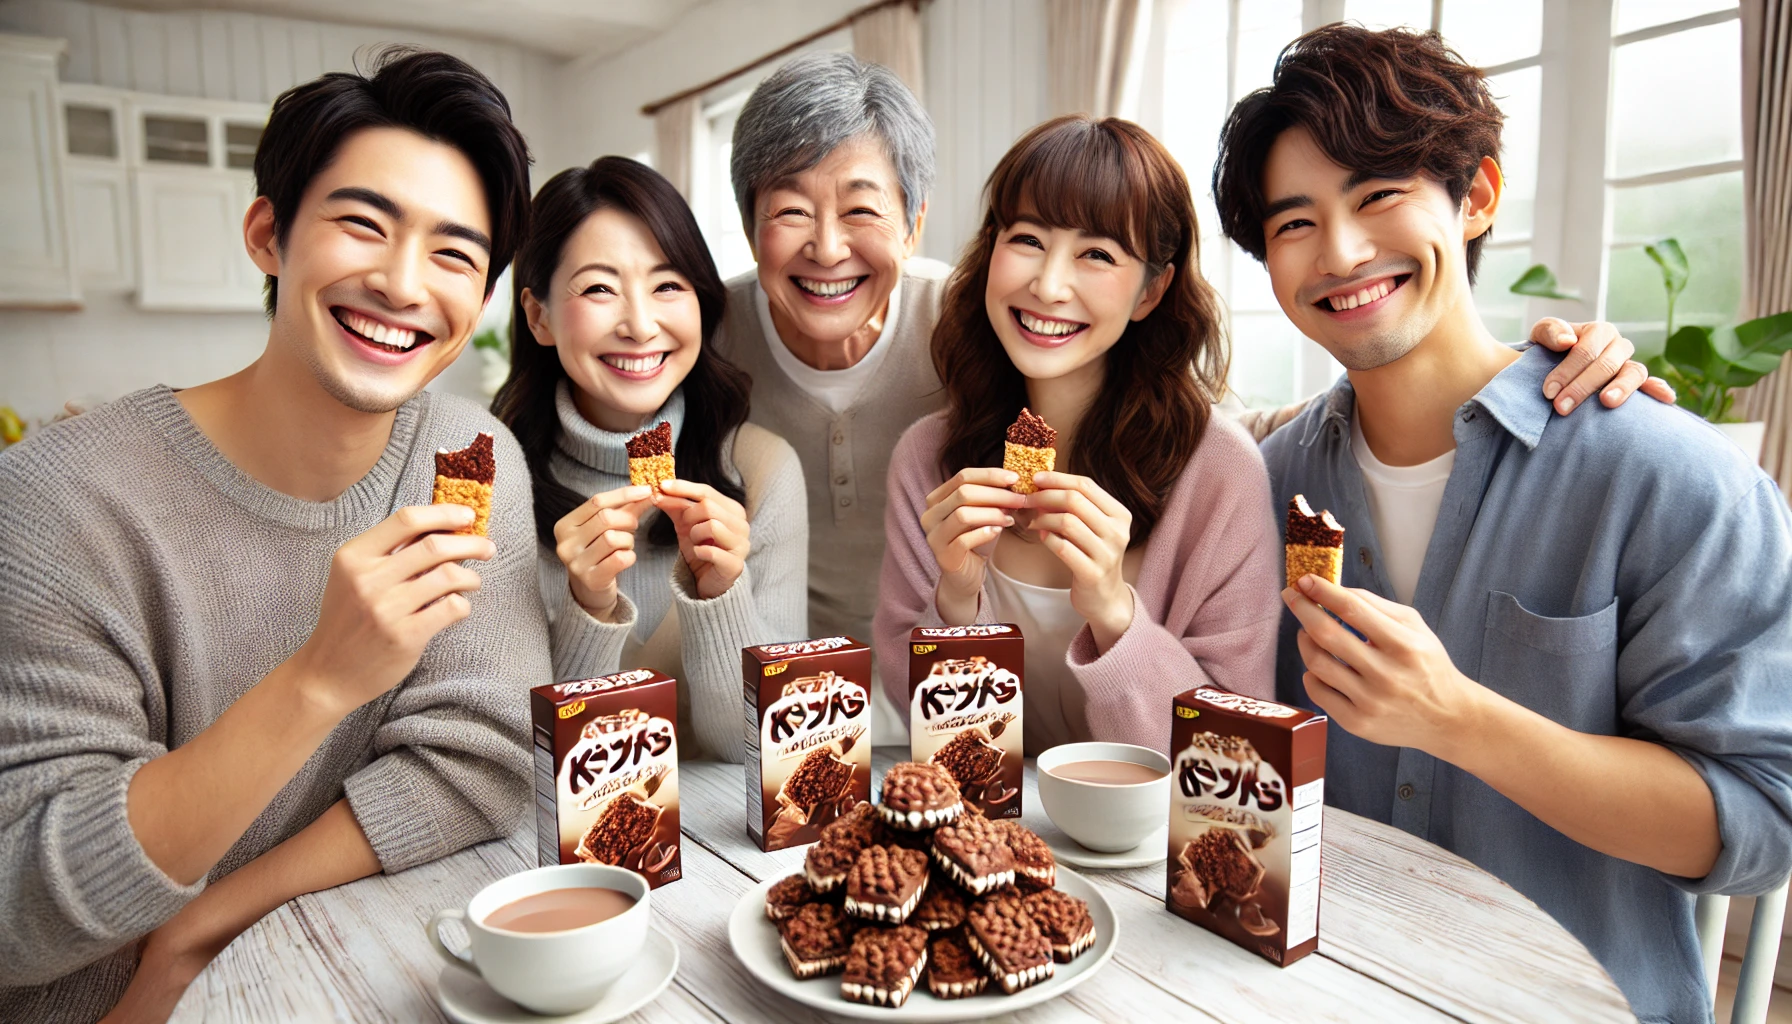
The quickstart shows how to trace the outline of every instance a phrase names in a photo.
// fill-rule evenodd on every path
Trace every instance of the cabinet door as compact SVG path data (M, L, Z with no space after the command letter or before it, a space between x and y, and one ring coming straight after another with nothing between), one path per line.
M241 225L246 208L242 201L241 174L144 168L135 172L138 236L139 306L144 309L205 311L258 309L260 301L260 278L244 248Z
M94 291L119 292L131 290L135 283L135 254L127 173L121 165L103 165L71 160L67 175L74 234L74 249L82 287Z
M78 307L80 296L73 259L69 220L64 202L64 172L54 58L41 59L0 52L0 180L5 186L0 189L0 306Z

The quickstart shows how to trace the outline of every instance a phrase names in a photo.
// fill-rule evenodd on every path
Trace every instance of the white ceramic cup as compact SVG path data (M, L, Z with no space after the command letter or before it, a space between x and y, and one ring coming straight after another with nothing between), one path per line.
M1078 843L1097 852L1118 853L1134 850L1146 837L1167 824L1170 798L1169 760L1165 754L1144 746L1106 742L1083 742L1057 745L1036 756L1037 784L1041 803L1052 822ZM1161 778L1134 784L1102 784L1065 779L1051 773L1053 768L1070 763L1093 760L1123 761L1146 766L1162 773Z
M491 883L470 899L464 908L450 908L436 913L425 928L435 950L450 964L477 973L499 994L538 1014L567 1014L593 1006L636 958L644 945L649 922L650 889L644 877L634 871L607 865L584 863L541 867L520 872ZM493 910L519 899L550 890L579 887L609 888L636 898L634 906L616 917L579 928L556 932L528 933L486 928L482 922ZM464 955L447 948L439 934L439 925L449 918L461 921L469 937L469 949Z

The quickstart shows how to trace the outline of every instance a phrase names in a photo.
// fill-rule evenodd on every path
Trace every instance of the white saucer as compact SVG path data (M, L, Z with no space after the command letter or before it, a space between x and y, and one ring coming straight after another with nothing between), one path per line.
M558 1016L540 1015L523 1008L498 994L479 976L470 970L447 965L442 971L438 987L440 1005L448 1018L461 1024L604 1024L624 1018L656 999L674 979L680 956L676 943L660 931L650 927L644 947L633 965L609 988L598 1003L582 1011Z
M1137 846L1130 850L1112 853L1099 852L1080 845L1059 829L1048 823L1035 823L1032 827L1041 838L1045 840L1059 862L1085 868L1101 870L1117 870L1162 865L1166 862L1168 847L1168 825L1150 834Z

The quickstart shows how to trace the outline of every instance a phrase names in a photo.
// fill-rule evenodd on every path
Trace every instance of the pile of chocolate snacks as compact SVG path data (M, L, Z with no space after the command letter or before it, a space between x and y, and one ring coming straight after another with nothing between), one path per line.
M1008 995L1052 977L1057 963L1068 963L1092 947L1097 936L1086 902L1056 890L1056 861L1044 840L1012 820L989 820L964 801L951 775L937 765L904 761L884 774L880 804L861 803L825 828L807 854L803 872L777 881L767 893L766 913L779 929L783 953L797 979L808 979L843 971L841 994L850 1001L900 1007L923 977L931 993L942 1000L975 996L994 985Z

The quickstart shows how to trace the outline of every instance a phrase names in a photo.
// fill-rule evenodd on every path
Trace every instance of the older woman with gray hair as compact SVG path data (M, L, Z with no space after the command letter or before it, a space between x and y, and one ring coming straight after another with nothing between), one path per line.
M868 641L884 544L885 476L893 443L913 420L942 406L943 397L928 350L948 266L915 256L934 174L934 127L918 100L889 70L842 53L812 53L790 60L759 85L741 112L734 131L731 176L744 227L758 264L756 272L728 282L728 312L714 345L754 378L750 420L781 436L795 448L807 477L810 527L809 602L812 635L849 634ZM900 741L904 716L882 707L874 717L878 741Z

